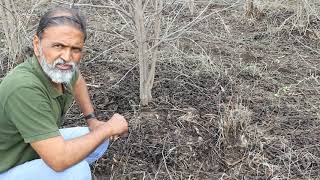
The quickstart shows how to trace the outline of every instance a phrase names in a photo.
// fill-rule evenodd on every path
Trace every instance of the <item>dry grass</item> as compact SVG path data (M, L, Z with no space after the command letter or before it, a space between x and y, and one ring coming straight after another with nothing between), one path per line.
M280 13L284 13L282 17L286 17L281 23L281 24L277 29L280 30L284 29L291 32L298 32L302 34L305 34L314 38L319 38L319 28L318 22L320 18L320 5L319 1L315 0L284 0L280 1L268 0L269 1L257 2L258 6L266 11L277 11Z

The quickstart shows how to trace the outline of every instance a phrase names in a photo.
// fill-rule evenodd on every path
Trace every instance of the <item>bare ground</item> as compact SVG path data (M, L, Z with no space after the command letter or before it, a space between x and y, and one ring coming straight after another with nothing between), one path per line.
M148 107L140 107L139 102L139 74L132 46L122 46L104 54L90 63L89 60L116 44L113 38L98 31L100 25L102 10L89 11L96 16L89 17L89 32L88 51L81 69L89 85L90 93L98 115L102 119L107 119L115 112L124 114L129 121L130 133L111 144L107 154L92 166L93 173L100 179L277 179L319 179L320 161L319 139L320 131L320 85L319 81L320 69L320 38L311 32L301 32L287 25L280 28L281 24L292 12L283 11L267 12L258 19L245 19L241 9L233 8L210 17L193 27L178 39L162 45L160 58L157 65L156 76L153 91L153 100ZM85 125L84 121L79 121L80 112L76 104L68 114L64 127ZM178 22L184 23L195 17L186 11ZM313 19L309 29L319 29L319 19ZM210 12L224 7L220 5L211 5Z

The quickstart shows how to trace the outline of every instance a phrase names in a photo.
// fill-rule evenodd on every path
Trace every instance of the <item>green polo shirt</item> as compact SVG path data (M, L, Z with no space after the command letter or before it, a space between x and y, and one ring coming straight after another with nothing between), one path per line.
M79 72L77 69L73 76L71 83L64 86L65 88L64 93L59 93L53 86L49 79L44 73L36 58L32 57L12 70L2 81L0 85L0 173L25 162L39 158L38 154L33 149L29 143L46 139L60 135L59 130L61 122L66 112L73 101L72 88L78 77Z

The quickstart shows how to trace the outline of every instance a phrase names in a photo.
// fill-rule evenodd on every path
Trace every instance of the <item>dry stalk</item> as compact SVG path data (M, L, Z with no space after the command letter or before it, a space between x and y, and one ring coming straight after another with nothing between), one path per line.
M245 9L245 16L248 18L252 18L253 20L253 18L257 20L261 19L264 15L264 12L257 7L257 5L256 5L254 0L246 0Z
M295 9L294 10L295 14L295 18L292 25L292 28L298 28L296 29L301 30L305 33L310 25L311 22L310 21L312 17L320 18L319 17L319 11L320 9L319 4L315 4L318 2L311 0L298 0L300 1L296 1Z
M194 15L195 7L194 0L188 0L188 5L191 15Z
M226 165L231 167L236 165L243 161L247 157L246 153L249 143L247 138L248 134L248 127L251 120L251 112L247 108L240 104L237 104L232 107L226 106L225 110L221 116L219 124L219 133L220 137L218 141L218 146L220 147L221 153L223 157L223 161Z
M0 3L0 16L3 17L2 24L6 39L6 44L8 48L9 61L8 62L8 69L11 69L16 60L16 58L20 52L21 48L21 44L20 42L21 40L19 34L17 15L15 4L13 0L1 0Z
M254 8L254 4L253 0L246 0L245 7L245 13L246 17L251 18L253 15Z
M320 4L318 0L284 0L281 2L274 0L269 0L264 6L272 10L276 9L281 10L285 9L290 12L292 12L292 15L285 19L278 28L280 30L287 29L291 31L297 31L302 34L305 34L309 36L311 35L312 38L318 39L320 38L319 33L319 28L316 27L314 21L318 21L316 20L320 18ZM287 25L287 28L285 28L285 25Z
M225 143L230 145L230 141L231 142L235 140L241 140L240 144L246 146L246 144L245 140L240 138L244 138L245 137L240 137L245 134L246 129L250 122L251 118L251 114L249 110L240 104L241 105L235 105L235 107L234 108L226 107L226 111L224 115L220 120L219 128L221 133L222 138L224 139Z

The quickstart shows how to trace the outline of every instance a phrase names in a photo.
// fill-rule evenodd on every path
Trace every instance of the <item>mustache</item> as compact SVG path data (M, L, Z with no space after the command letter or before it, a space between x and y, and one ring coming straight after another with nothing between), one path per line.
M61 58L58 58L58 59L54 61L53 66L54 67L58 65L68 65L72 67L72 68L76 68L75 67L77 64L76 63L71 61L72 62L67 62Z

